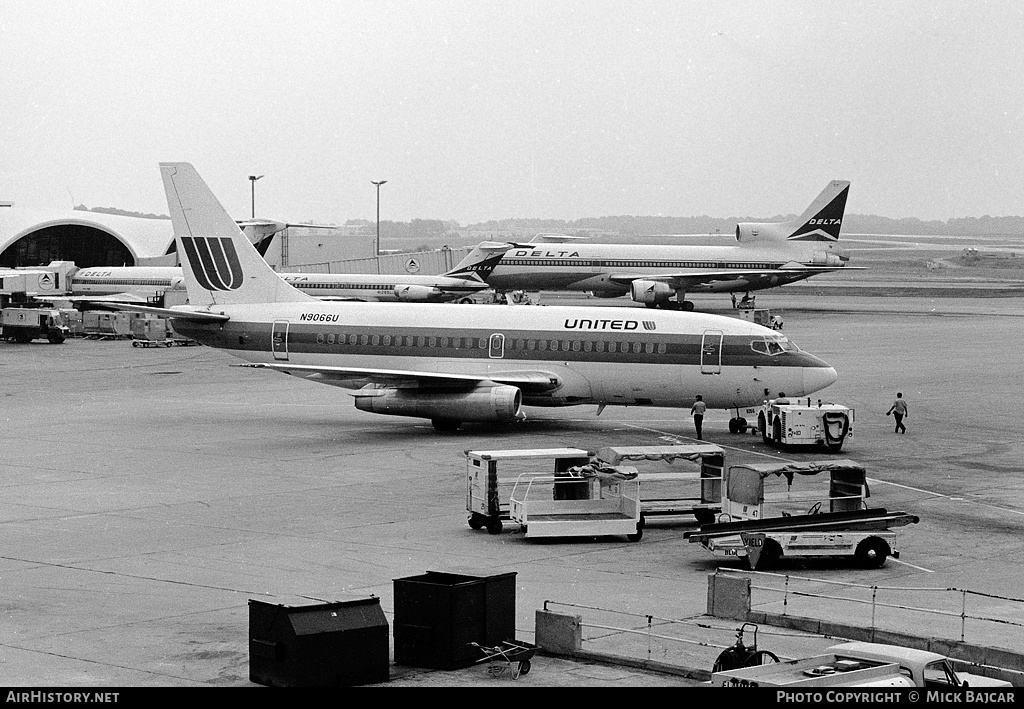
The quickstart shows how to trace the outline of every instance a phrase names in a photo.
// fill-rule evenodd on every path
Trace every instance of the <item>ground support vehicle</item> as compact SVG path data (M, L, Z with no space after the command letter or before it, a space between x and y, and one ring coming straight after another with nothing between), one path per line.
M646 446L613 446L601 448L595 455L595 463L614 466L625 464L637 466L641 493L641 515L644 522L655 517L664 519L692 515L700 523L712 523L721 509L721 486L725 462L725 451L721 447L709 444Z
M509 496L519 477L524 474L546 475L550 476L589 463L593 452L576 448L465 451L467 467L467 510L470 514L468 524L473 529L486 528L490 534L499 534L503 528L503 521L509 520Z
M744 686L756 687L826 688L831 687L917 687L933 690L946 690L971 687L983 688L1010 687L1012 683L977 675L956 672L948 658L937 653L877 643L851 642L830 647L827 653L807 658L772 664L717 671L712 674L711 686L726 687Z
M761 570L774 567L781 559L801 557L849 557L865 568L879 568L890 555L897 559L896 535L890 528L917 523L919 518L906 512L867 507L869 492L864 468L853 460L840 459L831 461L792 463L754 463L729 466L724 477L722 510L716 522L683 535L689 542L700 544L711 553L727 557L744 558L752 569ZM792 484L798 477L811 489L792 491Z
M813 404L810 398L802 399L779 398L765 401L758 415L758 429L765 444L778 447L815 445L824 446L830 451L839 452L846 440L853 437L855 413L853 409L841 405L819 400Z
M772 316L770 310L766 309L750 307L737 308L740 318L765 327L772 327Z
M57 344L63 343L70 334L70 330L64 322L62 313L58 309L48 308L33 308L9 307L0 310L0 323L3 338L19 343L27 343L35 339L47 339L50 343Z
M884 661L898 664L902 673L911 679L914 686L935 689L955 687L969 687L988 688L1013 686L1011 682L966 672L956 671L951 660L943 655L933 652L878 643L860 642L848 642L829 647L828 651L843 659L865 661Z
M636 469L625 465L617 467L589 464L584 466L551 476L522 475L517 481L510 495L510 519L520 525L526 538L587 537L624 535L632 542L640 541L644 530L641 518L640 485Z
M785 687L795 689L837 687L914 687L913 682L900 672L899 665L891 662L846 660L834 655L826 654L803 659L724 670L712 673L711 685L717 687Z

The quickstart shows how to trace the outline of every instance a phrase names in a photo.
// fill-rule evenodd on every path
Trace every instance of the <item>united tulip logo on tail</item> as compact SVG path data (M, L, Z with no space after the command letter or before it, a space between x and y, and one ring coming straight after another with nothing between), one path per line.
M182 237L181 241L194 274L201 287L211 291L228 291L238 289L243 284L243 272L231 237Z

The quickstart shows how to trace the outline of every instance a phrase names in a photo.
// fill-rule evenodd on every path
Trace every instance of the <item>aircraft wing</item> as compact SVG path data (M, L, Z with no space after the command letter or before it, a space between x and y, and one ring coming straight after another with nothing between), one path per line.
M164 308L128 303L103 301L97 298L85 298L85 302L94 302L104 308L151 314L166 318L208 322L226 322L231 318L226 315L204 311Z
M259 369L268 369L325 383L343 386L347 383L358 382L362 385L369 383L398 388L431 387L436 388L467 389L486 383L512 385L528 391L542 391L557 388L562 382L557 375L541 370L528 370L481 374L462 374L369 368L343 367L278 363L245 363L232 366Z

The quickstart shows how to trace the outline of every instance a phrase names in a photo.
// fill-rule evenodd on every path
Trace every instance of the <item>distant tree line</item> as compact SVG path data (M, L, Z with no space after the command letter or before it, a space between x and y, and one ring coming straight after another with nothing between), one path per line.
M738 222L779 222L797 218L793 214L773 217L740 217L718 218L706 216L680 217L636 216L614 216L583 218L575 220L543 219L517 219L495 220L463 226L454 221L433 219L414 219L409 222L380 221L381 236L401 241L424 240L431 242L453 238L461 231L556 233L585 235L594 232L635 236L667 234L732 234ZM1024 216L991 216L954 218L945 221L910 218L895 219L873 215L847 214L844 220L843 231L849 233L947 235L1024 234ZM137 212L115 208L78 205L77 210L153 219L170 219L165 215ZM346 222L347 226L358 226L360 233L373 234L376 228L374 220L354 219Z
M157 219L166 220L171 218L167 215L161 215L149 213L143 213L115 208L105 207L96 207L90 208L83 205L76 205L73 209L77 211L85 211L108 214L126 216L138 218Z

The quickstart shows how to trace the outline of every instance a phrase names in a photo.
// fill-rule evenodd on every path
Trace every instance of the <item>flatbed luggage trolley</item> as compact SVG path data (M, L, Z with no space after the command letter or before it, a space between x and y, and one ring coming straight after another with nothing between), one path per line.
M516 640L510 640L493 647L480 645L475 642L469 643L479 649L485 656L477 663L492 662L488 667L488 674L493 677L500 677L507 673L511 674L512 679L518 679L519 676L528 674L531 668L531 660L537 651L537 646L532 644Z
M663 519L692 515L701 525L713 522L722 508L722 482L725 464L725 452L723 448L710 444L684 444L653 446L613 446L600 448L596 455L596 462L613 466L624 464L636 466L641 487L641 506L642 524L654 517Z
M467 470L467 510L469 514L468 525L475 530L486 528L490 534L499 534L503 529L503 521L509 520L509 499L511 492L520 476L526 474L551 476L588 463L593 455L589 450L566 448L541 449L465 451Z
M600 537L614 535L625 535L631 543L639 541L643 533L643 523L640 512L640 486L636 468L628 466L608 466L594 462L552 476L521 474L510 496L510 519L520 525L526 538Z

